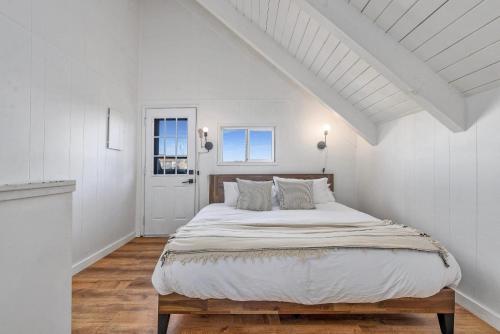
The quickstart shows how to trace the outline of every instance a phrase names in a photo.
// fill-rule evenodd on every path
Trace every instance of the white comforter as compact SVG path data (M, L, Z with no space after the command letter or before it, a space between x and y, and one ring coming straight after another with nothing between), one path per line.
M183 264L179 262L163 265L157 264L152 279L153 285L160 294L178 293L193 298L226 298L234 300L255 300L282 301L306 304L313 304L347 302L374 302L387 299L403 297L427 297L433 295L446 286L454 287L459 283L461 276L460 268L451 254L449 256L450 267L445 267L441 259L437 254L403 250L351 249L337 249L319 257L301 258L292 257L278 258L265 258L253 260L231 259L205 263L196 262ZM240 210L220 204L212 204L201 210L193 220L220 219L231 219L269 222L275 219L286 219L302 223L321 221L335 223L373 220L373 217L340 204L334 202L317 205L317 210L302 210L292 211L275 209L267 212L256 212Z

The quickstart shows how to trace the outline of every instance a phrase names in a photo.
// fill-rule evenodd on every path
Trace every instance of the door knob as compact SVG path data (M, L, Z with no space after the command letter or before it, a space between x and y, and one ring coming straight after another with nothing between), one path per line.
M190 178L192 179L189 179L185 181L181 182L184 184L193 184L194 183L194 179Z

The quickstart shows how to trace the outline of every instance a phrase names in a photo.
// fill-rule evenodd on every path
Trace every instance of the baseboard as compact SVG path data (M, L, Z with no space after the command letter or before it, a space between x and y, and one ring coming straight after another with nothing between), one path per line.
M76 263L72 267L72 274L74 275L96 262L114 251L127 243L136 237L136 233L135 231L131 233L114 242Z
M477 301L463 293L457 290L456 289L456 302L475 315L498 330L500 330L500 314L499 314L487 307L481 304Z

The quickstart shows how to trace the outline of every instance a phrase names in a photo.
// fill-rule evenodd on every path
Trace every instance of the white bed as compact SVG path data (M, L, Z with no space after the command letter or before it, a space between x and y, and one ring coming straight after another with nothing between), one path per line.
M207 299L211 298L241 301L282 301L302 304L347 303L369 303L389 299L404 297L415 297L422 298L434 295L445 287L454 287L459 283L461 276L460 268L453 256L449 255L449 267L445 266L438 254L406 250L362 249L338 249L330 251L325 255L305 258L289 257L262 258L253 260L235 259L220 260L206 263L192 262L184 264L177 262L162 265L158 262L152 278L153 285L161 295L176 293L192 298ZM251 221L255 223L285 218L291 222L323 222L327 223L364 221L376 219L371 216L335 202L318 204L316 210L298 210L288 211L275 208L271 211L258 212L239 210L221 203L208 205L197 214L193 221L216 219L228 219Z

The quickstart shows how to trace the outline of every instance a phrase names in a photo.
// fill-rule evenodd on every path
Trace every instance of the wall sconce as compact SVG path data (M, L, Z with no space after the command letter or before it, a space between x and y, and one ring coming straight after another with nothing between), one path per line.
M317 148L321 150L325 149L327 146L327 136L329 132L330 128L330 125L328 124L324 124L322 130L323 128L324 139L323 141L319 141L317 145Z
M208 134L208 129L207 127L203 127L203 129L200 129L198 130L200 138L201 146L201 148L205 148L208 152L209 151L213 149L213 143L207 140Z

